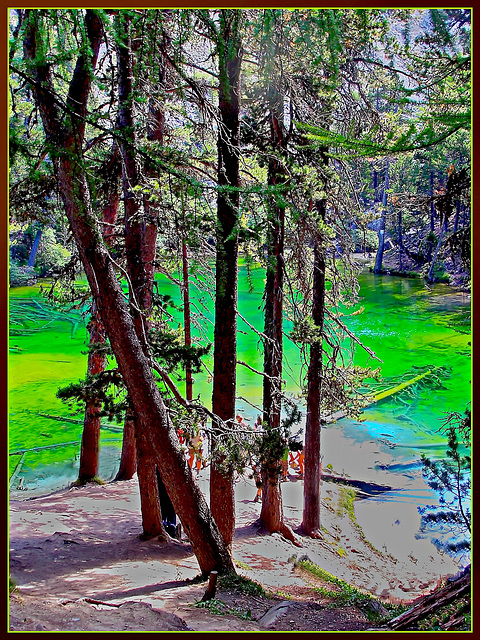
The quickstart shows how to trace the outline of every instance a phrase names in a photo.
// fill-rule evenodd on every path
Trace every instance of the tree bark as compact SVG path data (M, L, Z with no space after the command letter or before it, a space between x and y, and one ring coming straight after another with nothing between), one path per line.
M382 198L382 211L379 230L378 231L379 244L376 255L373 273L377 274L382 272L382 267L385 239L386 217L386 208L388 196L387 191L389 187L389 165L387 160L385 171L385 180Z
M403 244L403 232L402 227L403 223L402 214L401 210L399 210L397 219L398 221L398 235L399 257L399 271L402 271L403 267L403 253L404 249Z
M148 335L149 325L146 315L151 311L154 271L153 267L155 254L157 233L155 220L142 214L139 197L135 194L135 189L139 184L139 169L135 151L136 141L133 87L134 73L133 47L130 20L125 15L122 21L118 20L118 41L117 46L119 103L118 128L123 134L121 145L125 222L125 245L128 275L130 280L130 301L136 332L146 355L148 354ZM137 469L141 499L143 532L144 537L149 538L158 536L166 540L166 534L163 526L155 465L148 451L148 444L134 419L137 456Z
M469 565L459 577L448 583L443 587L435 589L432 593L428 594L417 599L411 608L406 611L395 618L387 622L387 627L392 630L406 630L411 627L415 628L415 624L429 615L453 601L468 595L471 593L471 568Z
M280 432L282 397L283 332L284 225L285 213L284 194L278 193L272 197L269 206L267 236L267 264L264 297L265 320L264 327L265 338L264 343L263 412L263 418L267 431L266 438L276 441L283 436ZM292 538L293 534L284 523L281 487L281 462L267 456L262 464L262 504L260 520L265 529L271 533L280 531ZM283 96L273 83L269 89L270 127L270 141L276 154L284 153L285 140L283 110ZM286 181L285 171L281 160L273 157L269 160L268 171L268 185L274 188L283 186Z
M80 453L79 474L77 482L82 485L94 479L98 474L100 442L101 416L101 401L97 398L89 398L86 403L83 433ZM114 144L111 162L109 164L105 181L106 187L106 202L102 210L103 229L102 233L106 246L112 248L114 229L114 225L117 215L119 201L118 184L119 170L120 166L117 159L117 148ZM91 350L98 346L104 346L107 341L106 333L95 303L92 302L90 322L87 327L89 334L89 343L90 349L87 365L87 375L97 375L105 370L106 362L106 357L100 353Z
M220 31L218 39L219 57L219 97L218 176L216 255L215 323L214 332L214 364L212 412L224 422L232 425L235 418L235 401L236 391L237 277L238 236L236 228L238 221L240 175L239 174L240 95L241 45L239 31L240 12L236 10L220 10ZM213 459L211 465L210 488L210 501L212 513L226 544L231 545L235 529L234 472L220 468L221 461ZM215 455L217 439L212 436L212 454ZM221 431L221 422L217 421L214 426L216 430Z
M137 470L140 492L142 523L143 532L141 536L142 539L150 539L156 537L165 542L168 538L163 523L156 471L155 459L149 453L149 444L145 437L142 428L135 428L135 437L137 456ZM135 417L133 425L137 426L137 421Z
M135 438L135 414L131 409L127 409L124 420L123 437L121 457L118 471L114 481L130 480L133 477L137 470L137 454Z
M30 253L27 265L30 267L34 267L39 246L42 234L43 229L39 228L36 233Z
M434 173L431 168L429 177L430 187L429 191L430 199L430 215L429 226L430 234L433 234L435 229L435 213L434 190ZM431 260L433 249L433 243L430 239L427 242L425 261L428 262Z
M101 403L97 397L87 399L86 404L80 455L79 473L77 482L82 485L93 480L98 475L100 430L101 426ZM95 303L92 303L91 318L87 327L89 334L89 342L90 350L88 355L87 368L88 375L97 375L105 370L106 357L94 349L95 345L104 345L106 341L105 331L100 317L97 311Z
M190 308L189 285L188 260L187 245L184 239L182 245L182 261L183 279L184 323L185 345L187 347L191 347L192 342L191 335L191 317ZM190 362L186 362L185 371L186 400L190 402L193 400L193 386L192 367Z
M321 472L321 414L320 410L323 364L322 359L323 347L322 340L320 336L310 347L310 358L307 376L307 411L304 453L305 457L304 466L304 504L302 528L305 533L312 537L321 537L320 524L320 494ZM312 316L315 327L321 336L323 329L325 309L325 271L326 267L324 251L320 234L315 233L314 240L313 286ZM326 209L326 200L321 200L316 204L321 222L325 221Z
M213 519L203 496L193 478L180 446L175 430L169 424L165 408L148 359L144 353L109 254L103 243L92 210L82 153L84 122L90 88L103 33L101 20L95 10L88 9L85 13L86 32L90 47L89 55L80 54L72 79L66 108L74 101L73 115L63 119L57 106L49 67L43 57L38 56L38 42L42 48L39 12L27 9L28 19L24 43L24 53L34 76L32 89L42 120L47 140L55 143L55 163L60 193L86 275L97 304L121 373L131 397L143 433L158 467L173 504L192 543L192 547L204 575L216 570L222 573L235 571L232 559Z

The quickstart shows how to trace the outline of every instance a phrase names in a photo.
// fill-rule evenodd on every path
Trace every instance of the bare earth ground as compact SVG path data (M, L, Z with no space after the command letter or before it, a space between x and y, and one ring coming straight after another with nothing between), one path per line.
M10 504L10 572L19 590L10 597L10 630L23 631L85 630L194 631L364 630L375 626L362 611L352 606L330 607L331 601L314 590L319 581L294 566L291 557L304 555L330 573L378 597L381 602L409 602L433 589L442 577L456 573L457 567L449 558L438 553L429 541L412 539L406 550L393 555L369 545L346 513L339 508L341 486L326 482L322 483L324 541L299 538L303 547L297 548L278 535L265 535L257 527L261 504L253 502L256 490L252 480L244 478L237 483L237 527L233 550L239 573L261 583L270 594L271 598L241 594L220 586L217 590L218 610L227 614L219 615L195 606L205 592L206 584L192 581L200 572L187 541L162 545L157 540L141 541L138 536L141 532L140 506L137 480L77 488L26 501L12 500ZM293 476L282 486L286 519L295 531L300 526L303 482ZM385 542L390 542L394 523L382 518L382 504L377 502L377 537L383 529ZM199 479L202 489L208 494L208 483L203 471ZM262 618L275 605L277 610Z

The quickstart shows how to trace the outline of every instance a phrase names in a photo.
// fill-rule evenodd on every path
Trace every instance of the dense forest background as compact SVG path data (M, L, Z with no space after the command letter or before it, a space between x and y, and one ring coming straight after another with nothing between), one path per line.
M160 505L165 491L188 534L203 573L234 570L229 551L235 528L234 474L253 461L260 470L263 489L261 519L267 530L295 538L283 520L280 479L281 463L299 413L282 392L284 318L294 323L288 338L298 344L304 363L302 382L307 409L303 529L308 536L320 536L320 434L327 415L339 410L355 414L361 406L358 388L377 374L372 368L355 367L347 344L359 342L343 323L341 310L357 302L360 256L371 259L373 272L425 278L426 285L446 281L470 291L470 173L470 11L461 9L424 10L282 9L255 10L33 9L10 12L10 186L10 285L21 286L46 276L54 279L48 294L57 304L88 312L90 340L86 380L61 391L64 398L86 408L78 483L97 478L100 419L106 415L124 420L124 442L118 480L138 473L145 536L166 536ZM264 327L255 329L263 352L264 369L257 372L264 393L260 419L255 430L240 429L235 410L236 382L236 362L238 259L248 268L260 262L266 271L263 295ZM192 444L200 428L208 430L210 464L210 506L197 487L178 438ZM171 328L171 302L155 284L155 273L166 274L182 291L183 326ZM193 286L207 293L215 310L213 345L202 334L202 310L192 305L190 291ZM212 376L212 405L194 396L193 374ZM201 357L213 351L213 371L206 371ZM175 372L184 372L184 390L175 385Z

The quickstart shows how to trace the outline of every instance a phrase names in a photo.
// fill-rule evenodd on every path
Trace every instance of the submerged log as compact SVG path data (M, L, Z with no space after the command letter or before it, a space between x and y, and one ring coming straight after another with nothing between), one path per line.
M24 450L21 454L21 457L15 468L15 469L10 479L9 483L9 487L10 489L13 485L21 470L26 456L26 452Z
M386 485L380 484L370 481L357 480L345 477L327 473L322 471L322 480L348 485L360 490L362 492L369 495L374 495L385 492L392 491L393 487Z

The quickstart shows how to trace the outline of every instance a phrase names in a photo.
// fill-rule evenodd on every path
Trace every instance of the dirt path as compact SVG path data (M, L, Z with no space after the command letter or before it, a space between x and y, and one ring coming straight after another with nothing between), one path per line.
M256 490L251 480L237 482L237 527L233 550L239 574L260 582L270 594L269 598L258 594L248 595L220 585L216 598L217 615L209 609L195 607L205 591L205 583L192 582L199 572L196 560L187 542L162 545L155 541L139 541L141 526L138 488L136 479L126 482L68 490L29 501L12 501L10 505L10 572L19 589L10 601L10 629L15 630L247 630L280 630L365 629L372 626L365 613L354 607L330 608L328 599L318 594L316 580L293 565L292 556L305 556L330 573L386 601L409 602L436 586L440 577L455 573L458 568L449 558L440 554L425 540L416 540L408 557L394 557L369 545L342 506L345 495L340 486L324 482L322 488L324 541L301 538L303 547L299 549L277 535L264 535L258 528L259 504L252 501ZM283 486L286 519L295 531L300 523L303 482L294 478ZM202 490L208 491L207 478L199 477ZM384 523L388 543L389 523ZM261 617L277 605L269 617Z

